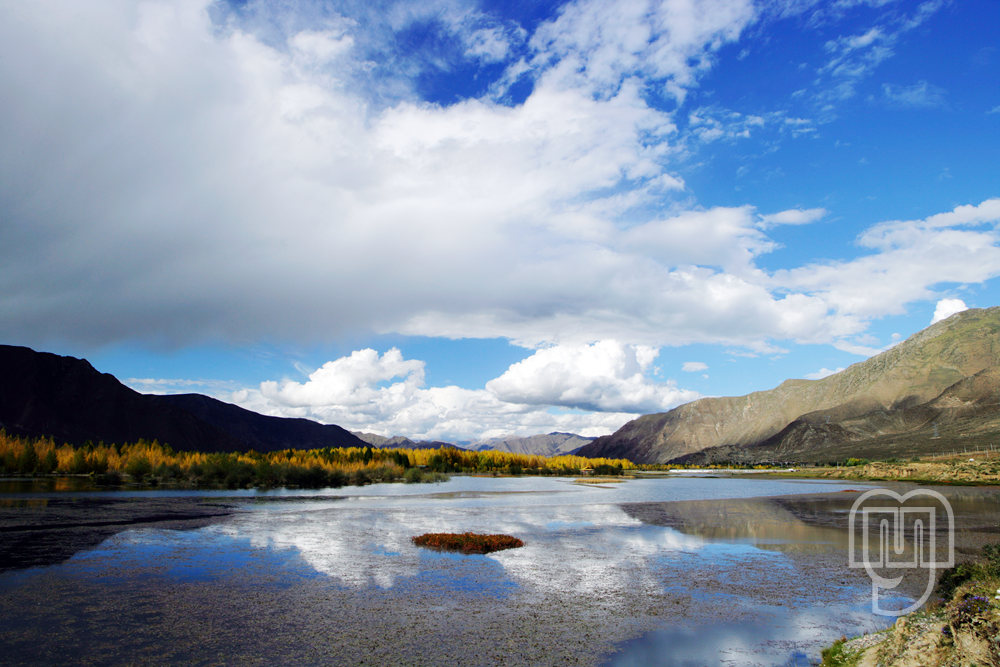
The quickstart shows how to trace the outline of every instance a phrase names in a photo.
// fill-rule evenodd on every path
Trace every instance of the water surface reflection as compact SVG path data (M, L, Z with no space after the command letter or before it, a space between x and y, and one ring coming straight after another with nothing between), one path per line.
M0 517L15 528L29 510L37 523L54 508L92 509L91 523L109 511L149 517L140 510L180 503L229 508L189 531L150 524L116 526L114 533L61 563L0 573L0 615L18 620L0 629L0 645L13 662L44 662L64 654L80 656L80 662L168 661L272 663L376 663L565 664L794 664L817 657L820 648L839 636L869 630L884 622L867 612L869 581L863 573L846 569L846 507L853 499L845 484L761 479L644 479L603 487L576 484L567 479L458 477L439 485L378 485L311 492L290 491L201 494L138 492L125 497L92 492L58 495L37 493L0 495ZM424 532L505 532L524 539L526 547L480 556L442 554L413 547L410 537ZM967 524L988 529L987 509L997 509L995 490L953 496ZM53 625L64 629L56 638L46 633Z

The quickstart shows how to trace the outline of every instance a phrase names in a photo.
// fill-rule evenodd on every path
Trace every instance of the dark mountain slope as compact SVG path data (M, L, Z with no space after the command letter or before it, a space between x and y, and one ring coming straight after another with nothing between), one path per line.
M120 383L113 375L99 373L85 360L35 351L25 347L0 345L0 426L12 433L31 436L52 436L56 441L81 444L89 440L120 443L156 439L179 450L217 451L274 450L288 447L365 446L362 442L343 429L304 420L263 416L204 396L190 395L173 397L140 394Z
M302 418L282 418L267 416L199 394L149 396L148 398L167 407L180 409L217 428L241 443L245 447L259 451L292 448L310 449L328 447L365 447L366 443L342 427L335 425L327 425Z

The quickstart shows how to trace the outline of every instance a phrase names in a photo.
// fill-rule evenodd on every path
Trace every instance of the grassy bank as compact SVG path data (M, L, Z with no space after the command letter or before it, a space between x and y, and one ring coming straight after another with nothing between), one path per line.
M216 453L180 452L154 441L123 444L58 445L51 439L31 439L16 437L0 430L0 474L30 476L61 475L88 475L105 484L113 485L125 483L186 488L211 488L288 487L315 488L397 481L413 482L438 481L448 473L572 475L591 470L605 474L619 474L633 467L630 461L615 459L591 459L575 456L548 457L491 451L477 452L452 449L381 449L369 447L329 448L308 450L290 449L273 452Z
M1000 484L1000 452L983 451L964 454L922 458L905 461L892 460L882 461L850 460L843 465L833 466L796 468L794 472L775 473L788 476L877 481L904 481L927 484L962 484L979 485Z
M877 481L903 481L928 484L989 485L1000 484L1000 449L984 449L974 451L922 456L903 459L897 458L879 459L851 458L825 464L787 462L750 464L743 462L724 461L706 465L688 464L645 464L635 466L638 471L650 473L684 470L703 472L722 471L729 473L750 472L780 477L801 478L820 478Z
M850 640L841 639L823 652L823 665L830 667L867 666L882 665L886 667L928 667L940 665L1000 665L1000 545L990 545L985 548L979 561L959 565L943 573L936 592L941 598L940 602L930 604L924 610L902 617L890 628L882 632Z

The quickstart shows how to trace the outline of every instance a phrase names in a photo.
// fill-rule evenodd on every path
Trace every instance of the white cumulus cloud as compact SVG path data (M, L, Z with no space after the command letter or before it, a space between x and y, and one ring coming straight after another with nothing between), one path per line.
M394 397L402 397L424 384L424 362L417 360L405 360L398 349L392 348L380 356L375 350L369 348L353 352L350 356L328 362L309 375L308 381L303 383L287 380L282 382L268 381L261 384L261 395L277 404L290 407L308 407L320 405L334 405L362 409L370 404ZM400 381L384 386L380 385L395 379Z
M486 384L486 389L505 402L555 405L604 411L651 412L662 411L699 397L697 392L677 388L674 383L653 383L647 377L647 372L658 351L646 346L626 345L614 340L606 340L588 345L561 345L539 350L526 359L516 363L500 376Z
M265 381L257 388L229 392L220 396L252 410L276 416L308 418L352 429L414 438L465 441L514 433L522 435L560 431L592 436L610 433L640 413L663 410L698 397L696 392L680 389L672 382L654 383L645 376L657 354L654 348L603 341L591 345L554 347L537 351L480 389L424 386L424 361L405 359L395 347L381 354L369 348L326 363L303 380Z
M958 313L968 309L968 307L963 300L951 298L952 299L942 299L938 301L931 321L931 325Z

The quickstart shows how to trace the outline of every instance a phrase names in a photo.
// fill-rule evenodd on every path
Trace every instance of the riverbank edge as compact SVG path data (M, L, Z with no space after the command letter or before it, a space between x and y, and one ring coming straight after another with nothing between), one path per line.
M764 474L771 477L784 478L792 477L822 479L835 479L880 482L907 482L922 485L987 486L1000 485L1000 459L991 458L984 460L965 460L897 462L871 462L856 466L809 468L770 471Z
M821 667L935 667L939 665L1000 665L1000 575L977 577L958 586L948 600L931 603L924 608L903 616L887 629L849 639L842 638L823 650Z

